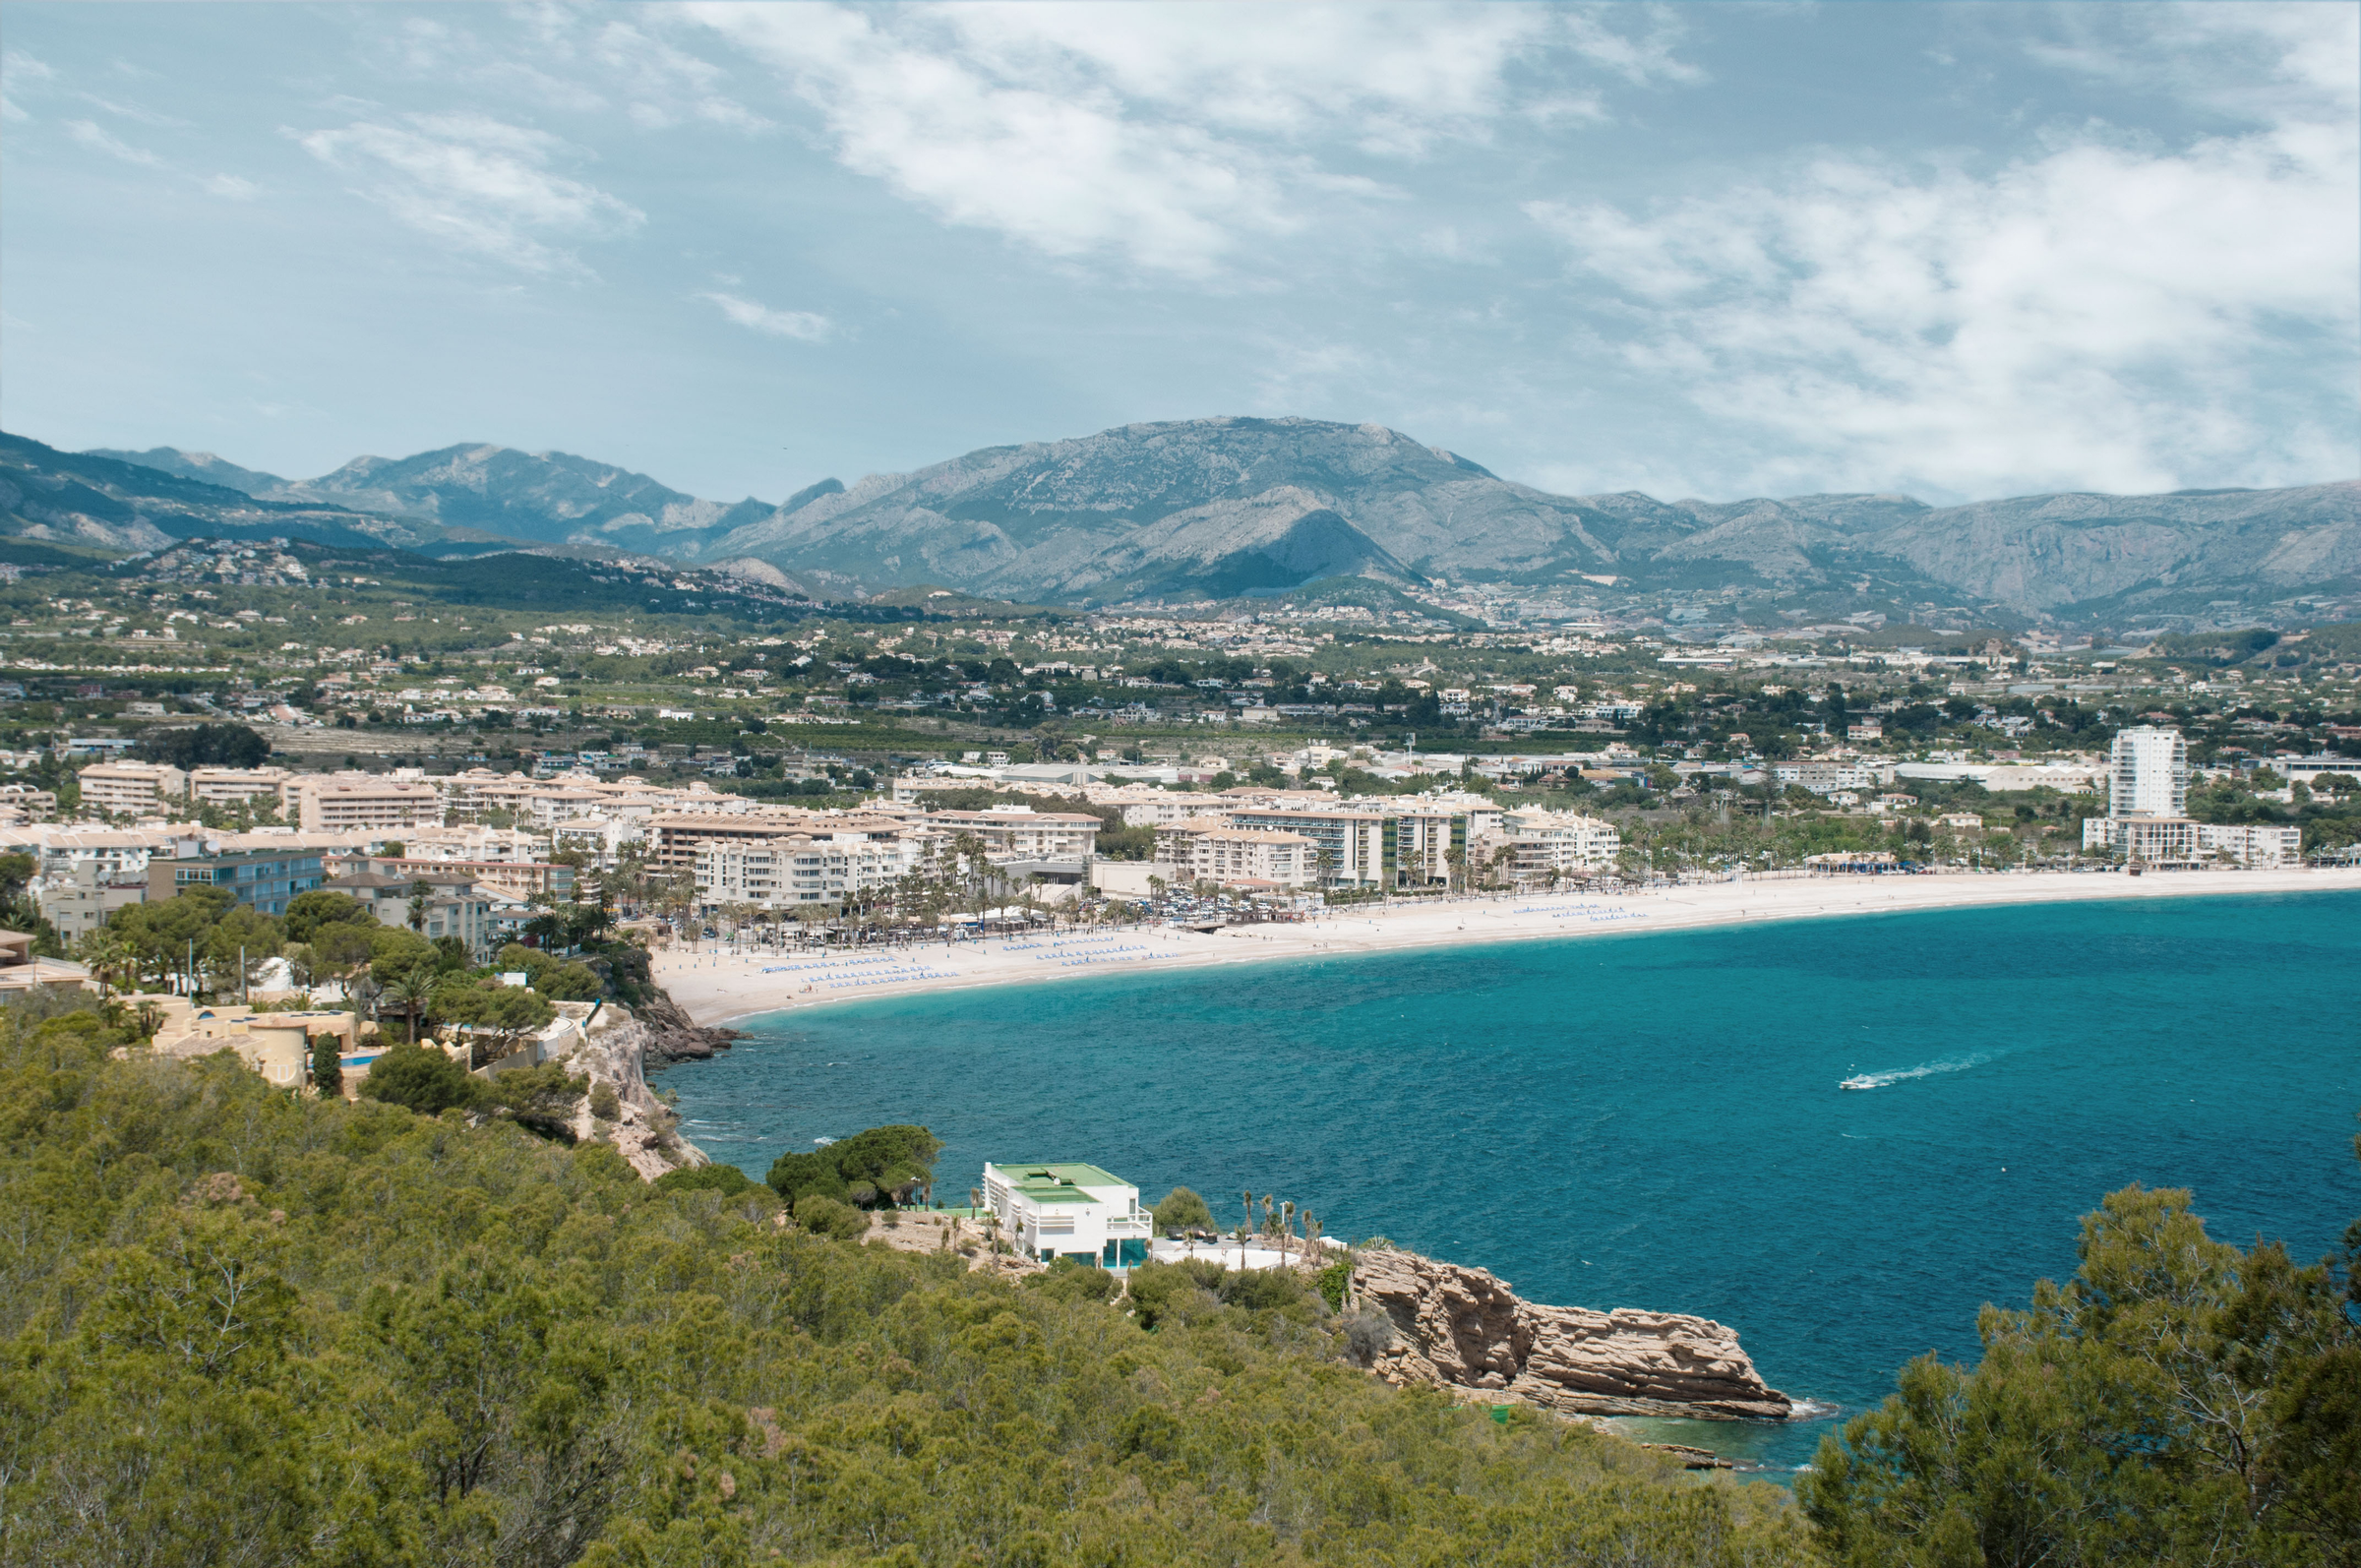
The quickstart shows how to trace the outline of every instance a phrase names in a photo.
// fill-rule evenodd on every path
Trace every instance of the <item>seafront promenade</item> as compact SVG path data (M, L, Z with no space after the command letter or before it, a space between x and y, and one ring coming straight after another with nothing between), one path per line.
M1347 908L1300 923L1236 927L1210 932L1149 927L1098 928L830 953L733 955L725 950L665 952L653 957L655 978L698 1024L719 1024L768 1013L880 996L992 985L1034 984L1126 971L1340 956L1382 951L1927 910L2092 900L2361 891L2361 868L2147 874L2037 873L1848 875L1688 884L1611 894L1495 894Z

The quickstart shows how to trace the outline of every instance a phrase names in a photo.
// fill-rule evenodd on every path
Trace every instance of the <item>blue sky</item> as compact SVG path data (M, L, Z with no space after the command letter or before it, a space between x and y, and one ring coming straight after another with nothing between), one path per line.
M58 5L13 0L0 15L7 63L0 158L0 423L61 447L180 445L291 476L472 440L592 455L724 501L1147 419L1283 413L1389 425L1544 489L1728 498L1837 490L1906 491L1937 502L2042 490L2299 484L2361 473L2361 5L2298 5L920 6Z

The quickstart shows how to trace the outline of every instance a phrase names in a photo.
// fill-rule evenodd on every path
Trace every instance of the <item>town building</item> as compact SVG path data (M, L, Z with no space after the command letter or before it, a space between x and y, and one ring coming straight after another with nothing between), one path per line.
M86 766L78 771L83 814L110 817L138 817L158 815L179 809L186 801L189 774L178 768L164 764L131 761L106 761Z
M331 774L298 775L287 785L284 814L305 832L384 832L443 824L443 797L433 784L422 777L405 779L353 771L340 771Z
M1274 888L1294 888L1314 883L1319 875L1316 844L1298 833L1200 821L1188 821L1158 829L1157 860L1169 882L1185 885L1203 880L1228 885L1258 883Z
M322 882L323 888L351 896L385 926L410 929L433 941L450 935L461 941L472 958L487 956L496 946L495 900L484 893L464 872L446 866L407 874L391 874L376 871L349 874Z
M2109 814L2085 819L2083 847L2115 853L2134 863L2152 865L2194 865L2201 847L2199 825L2185 815L2189 773L2186 743L2178 729L2140 725L2117 732L2108 768Z
M987 1164L982 1175L986 1206L998 1217L1002 1234L1027 1255L1047 1263L1065 1258L1114 1270L1126 1270L1147 1261L1154 1215L1140 1206L1138 1187L1087 1163L1044 1163L1032 1164Z
M324 879L323 857L319 851L291 848L285 850L233 852L173 859L153 857L148 865L148 899L165 901L192 887L207 886L230 892L237 900L271 916L282 916L291 898L321 885Z
M98 931L117 910L146 900L148 888L144 876L110 875L93 863L84 861L57 877L43 877L35 883L33 898L39 913L68 944Z

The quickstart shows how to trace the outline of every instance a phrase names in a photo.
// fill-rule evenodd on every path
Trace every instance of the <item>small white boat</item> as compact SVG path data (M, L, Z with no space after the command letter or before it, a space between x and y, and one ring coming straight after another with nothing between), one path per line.
M1839 1086L1841 1090L1851 1091L1862 1091L1874 1089L1881 1086L1873 1076L1863 1074L1842 1080Z

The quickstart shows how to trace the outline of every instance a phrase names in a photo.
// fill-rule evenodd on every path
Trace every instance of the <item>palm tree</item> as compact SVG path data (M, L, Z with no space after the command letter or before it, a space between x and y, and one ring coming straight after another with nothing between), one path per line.
M1294 1235L1293 1229L1296 1206L1293 1200L1281 1203L1281 1230L1283 1258L1292 1259Z
M418 1020L431 995L432 981L422 968L398 976L382 988L378 997L379 1008L390 1006L405 1013L409 1042L416 1045L418 1038Z
M136 955L128 943L111 932L100 930L90 933L80 941L79 948L83 960L100 982L101 997L109 995L110 982L136 959Z
M406 901L408 905L407 924L414 933L423 935L426 922L428 900L433 896L433 886L423 876L413 880L406 891Z

